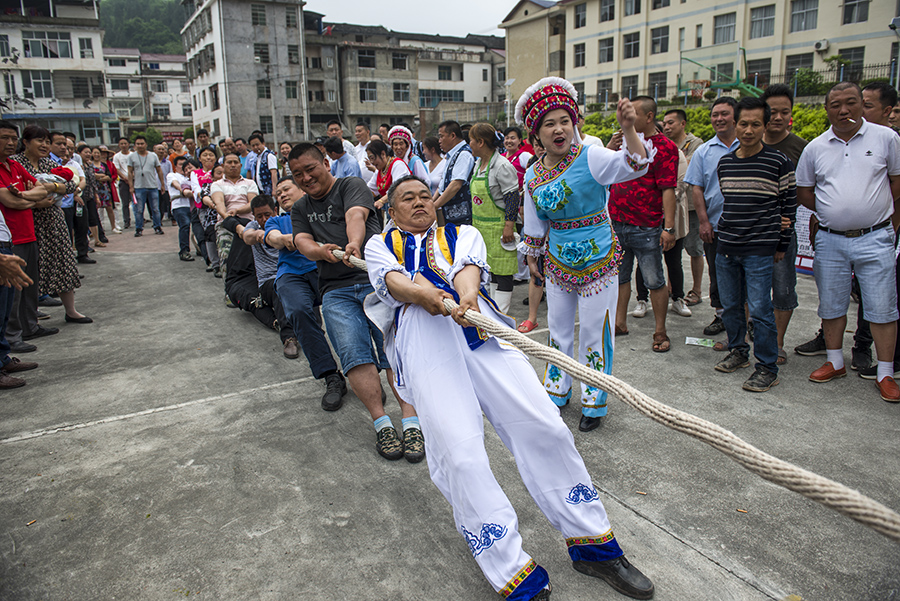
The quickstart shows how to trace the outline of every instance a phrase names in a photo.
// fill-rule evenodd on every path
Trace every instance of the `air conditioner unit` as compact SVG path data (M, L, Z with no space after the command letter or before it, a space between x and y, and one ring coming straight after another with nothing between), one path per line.
M814 44L814 47L817 52L826 52L829 47L829 40L826 39L818 41Z

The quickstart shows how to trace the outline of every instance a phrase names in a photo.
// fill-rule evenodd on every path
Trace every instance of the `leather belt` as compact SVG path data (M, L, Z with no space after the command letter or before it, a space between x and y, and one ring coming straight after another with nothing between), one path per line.
M11 242L7 241L0 241L0 248L7 249L11 249L13 245L12 244Z
M891 223L891 219L889 219L868 228L842 231L829 228L820 225L819 230L850 238L859 237L868 233L888 227Z

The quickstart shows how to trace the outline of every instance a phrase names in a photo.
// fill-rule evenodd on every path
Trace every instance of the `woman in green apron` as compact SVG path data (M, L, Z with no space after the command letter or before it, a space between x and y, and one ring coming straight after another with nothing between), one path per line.
M477 123L469 130L469 145L476 160L470 183L473 225L482 234L487 250L487 261L491 269L492 279L489 293L503 313L508 313L513 289L513 275L518 271L516 248L515 227L520 201L517 172L512 164L496 150L503 144L494 127L486 123Z

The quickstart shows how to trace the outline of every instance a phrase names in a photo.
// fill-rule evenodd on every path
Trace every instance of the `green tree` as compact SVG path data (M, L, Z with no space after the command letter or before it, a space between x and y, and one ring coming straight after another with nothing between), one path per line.
M181 40L180 31L186 16L184 9L177 0L144 0L137 2L130 0L101 0L100 9L101 26L105 29L104 47L137 47L141 52L172 54L183 54L184 50Z
M160 144L163 140L162 132L152 127L148 127L145 131L137 131L132 133L130 137L130 142L133 144L137 136L144 136L147 142L148 148L152 149L155 145Z

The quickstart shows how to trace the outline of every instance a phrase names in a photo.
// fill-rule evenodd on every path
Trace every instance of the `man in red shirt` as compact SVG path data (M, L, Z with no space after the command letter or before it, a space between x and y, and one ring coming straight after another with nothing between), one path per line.
M37 279L37 253L31 209L36 206L48 206L54 201L45 199L52 184L39 184L20 164L8 158L15 153L18 137L18 128L8 121L0 121L0 279L0 389L15 388L25 385L25 381L9 374L36 368L38 364L22 362L8 355L11 349L6 336L7 328L16 297L23 288L33 290L34 323L36 326L37 288L33 281ZM17 229L23 229L7 219L8 211L16 219L30 222L31 243L34 247L33 265L26 265L25 259L12 253ZM31 274L27 274L21 267L26 267ZM27 219L22 218L27 210Z
M677 146L656 127L657 104L652 97L638 96L632 100L637 114L634 128L652 143L657 152L646 175L630 182L611 186L608 206L615 233L623 252L619 265L619 290L616 321L616 335L627 334L627 312L631 291L631 279L635 258L639 264L644 283L650 292L650 298L656 323L652 347L655 352L667 352L671 347L666 331L666 313L668 306L668 293L663 267L663 252L673 247L676 241L674 233L676 205L675 191L679 158ZM616 137L609 144L615 145Z

